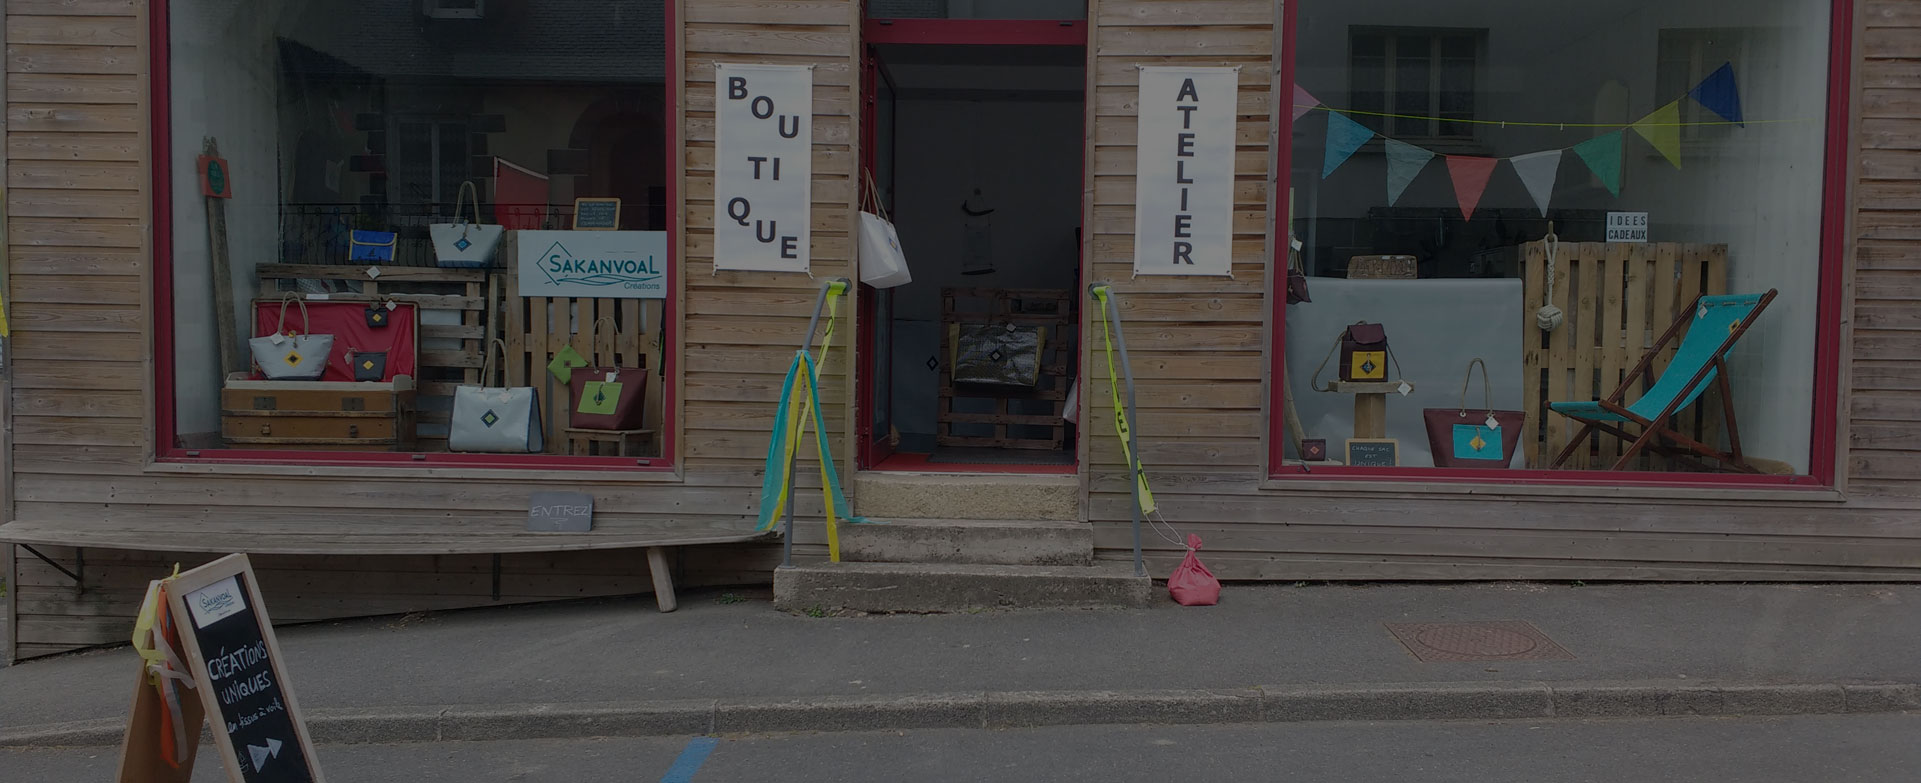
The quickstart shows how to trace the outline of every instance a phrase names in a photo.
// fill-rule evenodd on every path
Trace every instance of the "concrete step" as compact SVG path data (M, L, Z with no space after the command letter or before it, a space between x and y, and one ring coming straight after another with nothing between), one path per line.
M860 471L852 479L854 512L865 517L881 519L949 519L988 520L1022 519L1072 521L1080 519L1078 476L1066 475L982 474Z
M1149 606L1155 596L1151 578L1133 576L1131 563L1105 563L1095 566L1044 566L864 563L822 563L775 569L775 607L784 611L813 613L838 611L932 613L992 609L1035 608L1135 608Z
M958 520L903 519L880 524L852 525L841 529L841 550L844 561L863 562L1092 566L1094 553L1092 529L1087 523L1056 521Z

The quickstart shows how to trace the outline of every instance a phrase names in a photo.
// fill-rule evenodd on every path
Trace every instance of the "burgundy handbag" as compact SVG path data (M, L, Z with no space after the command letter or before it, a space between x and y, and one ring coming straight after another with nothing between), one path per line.
M1481 366L1484 382L1484 405L1491 405L1491 385L1483 359L1475 358L1470 362L1463 386L1460 408L1423 409L1423 417L1435 467L1484 468L1506 469L1510 465L1526 422L1526 411L1495 410L1491 408L1471 409L1466 407L1467 389L1475 366Z
M644 354L636 368L593 366L572 369L569 380L572 404L569 419L570 427L601 430L635 430L644 428L645 404L648 376ZM598 323L607 322L613 327L612 318L603 317L594 323L595 334L590 334L590 343L597 337Z
M1302 260L1298 251L1290 251L1288 273L1286 281L1286 302L1290 305L1302 303L1311 303L1308 290L1308 280L1304 273Z

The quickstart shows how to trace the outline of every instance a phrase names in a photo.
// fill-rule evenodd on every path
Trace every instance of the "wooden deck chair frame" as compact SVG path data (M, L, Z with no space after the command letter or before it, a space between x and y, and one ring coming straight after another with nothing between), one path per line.
M1703 364L1689 381L1669 400L1659 416L1649 419L1633 413L1624 402L1626 394L1644 375L1650 387L1659 380L1653 373L1653 361L1691 322L1705 294L1697 295L1677 317L1674 322L1607 397L1595 401L1603 410L1641 426L1638 436L1611 422L1588 419L1567 412L1553 411L1583 424L1551 465L1557 469L1598 431L1609 433L1631 444L1609 470L1622 470L1642 450L1683 457L1710 458L1739 472L1761 473L1742 456L1731 388L1725 363L1727 354L1766 309L1779 291L1770 289L1760 297L1752 310L1739 322L1714 352L1712 360ZM1671 419L1702 384L1710 371L1714 371L1716 385L1719 390L1730 448L1726 453L1688 437L1668 426ZM1697 404L1702 401L1697 397L1688 404ZM1675 446L1667 446L1662 440L1671 441Z

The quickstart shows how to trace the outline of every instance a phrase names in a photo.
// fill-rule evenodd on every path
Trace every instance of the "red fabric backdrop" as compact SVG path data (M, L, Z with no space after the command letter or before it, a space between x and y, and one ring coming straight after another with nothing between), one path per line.
M334 335L334 344L322 381L353 382L354 376L349 361L350 352L388 352L386 371L383 381L390 381L397 375L410 375L418 382L417 361L417 307L411 303L398 303L389 313L389 325L378 328L367 326L365 311L371 303L363 301L322 301L305 301L311 324L310 329L303 323L299 305L287 303L286 325L287 331ZM277 301L258 300L254 304L255 324L254 337L271 335L280 322L282 304ZM265 378L255 371L254 378Z

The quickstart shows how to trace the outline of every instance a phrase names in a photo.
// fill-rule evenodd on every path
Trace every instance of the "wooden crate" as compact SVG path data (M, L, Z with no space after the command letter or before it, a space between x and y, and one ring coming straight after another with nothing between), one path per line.
M1639 243L1558 243L1552 301L1566 314L1563 325L1549 334L1536 326L1535 313L1542 305L1547 281L1546 242L1524 244L1523 394L1530 432L1522 440L1528 466L1546 468L1580 426L1546 408L1548 402L1596 399L1609 394L1697 294L1726 294L1728 250L1725 244ZM1675 429L1706 444L1718 444L1722 427L1720 394L1712 388L1694 404L1676 415ZM1586 449L1578 449L1563 467L1606 469L1631 445L1603 433ZM1643 455L1633 467L1652 470L1682 467L1659 455ZM1677 338L1653 362L1657 377L1678 346ZM1625 400L1631 404L1646 387L1645 381L1629 391Z
M1070 384L1070 369L1075 353L1075 298L1072 291L1061 289L944 288L941 339L936 441L939 446L1061 450L1065 442L1064 404ZM1040 381L1032 390L953 382L950 326L965 324L1004 324L1042 327L1045 331L1040 362ZM1049 414L1021 414L1013 411L1012 400L1037 400L1051 402ZM957 400L986 400L992 410L976 412L955 410ZM1020 437L1009 427L1022 425L1049 429L1049 437ZM990 425L993 434L985 436L965 434L970 425Z
M294 290L299 280L317 281L331 288L347 282L359 283L359 292L328 294L333 299L392 300L415 303L423 316L416 335L421 344L416 382L421 410L416 421L415 445L422 451L446 451L446 430L451 414L453 388L478 383L484 357L482 350L489 332L488 302L497 298L498 281L483 269L450 269L410 266L380 266L378 276L368 275L369 265L262 264L256 268L262 298L272 298L287 290ZM458 320L457 324L427 323L429 313L451 313L441 320ZM431 342L457 341L457 347L427 347Z
M553 379L546 366L563 346L570 345L593 366L616 366L626 368L661 368L660 341L665 301L619 298L519 297L516 264L509 263L500 278L500 304L506 355L502 377L507 386L530 386L539 389L547 453L566 454L571 446L563 434L569 427L570 412L574 410L569 387ZM664 395L661 373L656 369L647 375L645 429L661 432ZM507 231L498 251L503 259L517 256L518 231ZM659 438L653 439L649 453L628 456L659 457ZM599 320L604 318L614 319L611 330Z
M369 451L412 451L415 447L416 391L411 377L402 375L389 382L255 381L238 374L227 381L221 392L223 442L231 448Z

